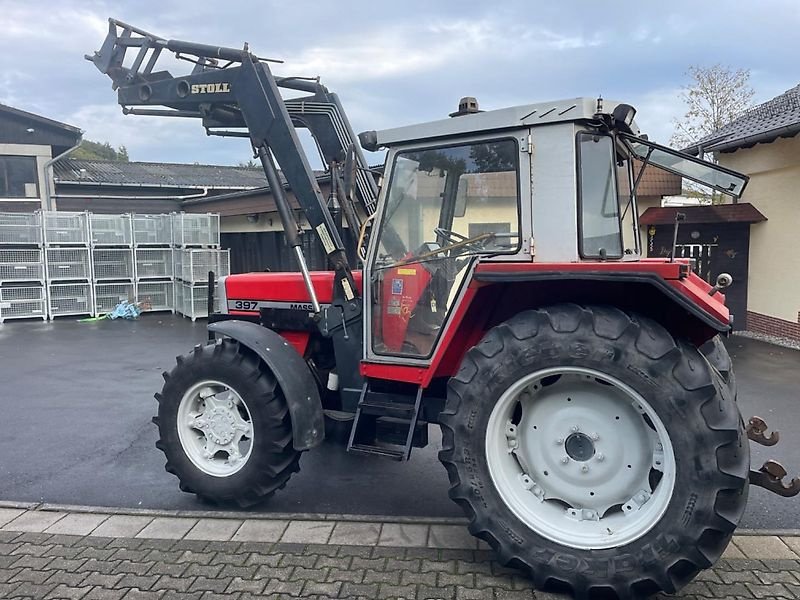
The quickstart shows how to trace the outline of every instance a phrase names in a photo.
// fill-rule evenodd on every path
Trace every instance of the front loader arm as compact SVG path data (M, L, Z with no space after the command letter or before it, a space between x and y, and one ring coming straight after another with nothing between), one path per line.
M351 196L345 197L341 170L348 152L354 154L357 167L353 191L360 205L360 211L351 205L344 213L351 228L359 229L361 216L374 213L377 188L338 99L316 80L274 77L265 60L244 49L225 48L162 38L116 20L109 19L109 32L100 50L86 58L111 79L124 113L200 119L208 134L249 138L256 156L260 159L273 195L289 244L294 250L316 312L319 308L297 234L298 228L275 163L296 197L308 221L319 239L336 274L334 296L350 302L358 294L341 238L296 132L295 127L307 127L314 137L328 166L341 204L353 201ZM195 65L190 75L174 76L169 72L154 70L164 49ZM308 92L309 96L283 100L279 87ZM132 48L139 49L130 66L124 66L126 51ZM160 106L156 109L134 107Z

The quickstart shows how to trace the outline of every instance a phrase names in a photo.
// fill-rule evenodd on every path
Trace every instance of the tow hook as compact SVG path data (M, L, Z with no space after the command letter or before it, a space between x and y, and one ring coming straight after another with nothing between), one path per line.
M773 446L778 443L780 437L779 432L775 431L766 436L766 431L770 428L761 417L753 416L749 420L746 430L747 435L750 440L755 442L764 446Z
M800 478L794 478L788 484L783 481L787 474L786 470L779 462L769 459L756 471L751 469L749 473L749 483L767 490L784 497L792 497L800 494ZM780 436L776 430L768 434L769 425L760 417L754 416L749 419L746 430L747 437L752 441L765 446L773 446L778 443Z
M758 471L750 470L749 480L750 484L764 488L774 493L784 497L792 497L800 494L800 479L796 478L792 479L788 485L782 481L787 474L786 470L779 462L772 460L767 460Z

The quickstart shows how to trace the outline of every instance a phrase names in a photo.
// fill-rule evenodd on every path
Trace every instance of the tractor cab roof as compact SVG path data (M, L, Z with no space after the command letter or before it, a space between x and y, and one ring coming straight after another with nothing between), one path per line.
M375 132L377 147L389 147L412 141L416 141L484 133L514 129L521 127L532 127L557 123L595 119L598 109L598 99L582 97L570 99L529 104L488 111L475 112L430 122L382 130ZM602 99L602 112L609 114L622 102ZM636 135L639 131L634 122L630 127Z

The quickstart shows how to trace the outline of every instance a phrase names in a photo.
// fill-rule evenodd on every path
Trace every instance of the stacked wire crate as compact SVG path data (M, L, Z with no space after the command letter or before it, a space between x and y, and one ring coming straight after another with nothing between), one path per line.
M32 318L47 319L47 308L41 213L0 213L0 324L9 319Z
M131 214L97 214L91 213L89 217L91 237L92 279L96 313L101 315L111 312L121 301L134 302L136 295L132 221Z
M48 314L51 318L69 315L95 315L95 309L92 285L92 250L90 244L89 212L42 212L42 218L48 305Z
M175 311L172 236L172 216L168 214L135 214L133 218L133 232L136 279L136 296L142 311Z
M220 249L220 222L218 214L173 213L172 218L172 235L174 247L175 311L193 320L208 316L209 271L213 272L216 278L230 274L230 262L229 251ZM219 297L214 289L215 300Z

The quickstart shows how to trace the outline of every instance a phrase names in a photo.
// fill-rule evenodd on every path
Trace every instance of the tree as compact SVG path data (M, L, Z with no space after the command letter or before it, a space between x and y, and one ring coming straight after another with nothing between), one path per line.
M242 168L252 169L261 167L260 163L256 163L253 159L251 159L246 162L242 161L237 164L237 167Z
M127 150L124 145L120 146L116 150L107 142L102 143L89 140L83 140L80 147L71 155L75 158L87 160L107 160L121 162L129 162L129 158Z
M680 98L688 109L682 119L672 119L675 129L669 144L678 148L684 148L692 145L701 139L717 131L738 117L752 105L752 100L755 93L749 82L750 76L749 69L733 69L728 66L717 64L709 67L691 66L686 74L690 77L690 83L682 88Z
M696 66L690 67L687 73L691 80L688 85L683 86L680 97L687 109L685 115L680 119L672 119L675 129L670 140L670 145L679 149L687 148L719 130L737 118L752 106L752 100L755 93L749 82L750 76L750 69L735 69L719 64L708 67ZM720 192L711 192L706 188L684 180L682 195L700 199L701 202L717 204L726 201ZM705 154L700 157L715 163L714 155Z

